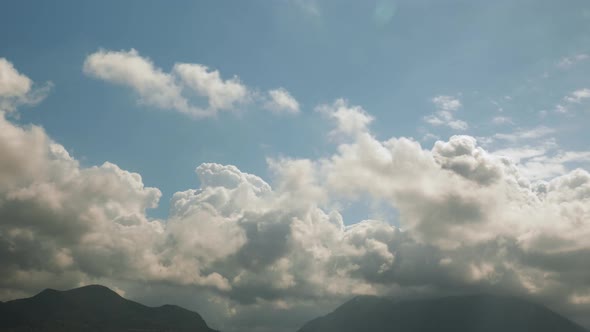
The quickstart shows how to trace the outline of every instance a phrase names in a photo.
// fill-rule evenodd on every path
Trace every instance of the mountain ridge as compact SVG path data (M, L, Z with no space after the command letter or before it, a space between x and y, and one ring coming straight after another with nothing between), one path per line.
M495 332L499 331L508 332L585 332L589 331L543 306L515 297L480 294L400 301L380 296L357 296L341 305L329 314L313 319L302 326L297 332L381 332L386 331L409 332ZM0 302L0 332L23 332L27 331L50 332L71 332L75 331L106 332L140 331L149 332L217 332L209 327L201 316L197 313L173 304L150 307L127 299L109 288L98 284L63 291L48 288L29 298Z
M297 332L376 332L389 331L412 332L444 332L448 331L459 332L492 332L496 331L511 332L589 332L586 329L541 305L529 302L515 297L499 296L483 294L451 296L439 298L406 300L396 302L384 297L372 296L357 296L341 305L329 314L313 319L302 326Z
M208 326L202 317L197 313L175 305L164 305L156 307L151 307L126 299L107 287L99 285L91 285L63 291L48 288L31 297L4 302L0 305L0 331L28 331L32 330L41 332L66 331L86 331L117 332L127 331L208 332L217 332Z

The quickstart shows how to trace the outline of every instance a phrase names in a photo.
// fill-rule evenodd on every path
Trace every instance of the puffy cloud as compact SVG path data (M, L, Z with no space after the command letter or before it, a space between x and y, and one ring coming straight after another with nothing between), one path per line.
M337 125L332 134L356 135L364 133L368 130L368 125L375 119L359 106L349 106L348 101L343 99L339 99L330 104L323 104L316 107L316 111L317 111L336 121Z
M9 61L4 58L0 58L0 96L5 97L18 97L24 95L30 91L32 85L32 81L24 75L20 74Z
M277 89L268 91L268 96L269 100L265 104L265 108L273 112L280 113L288 113L295 114L300 112L299 104L295 98L286 90L282 88Z
M489 155L481 148L477 146L475 139L469 136L452 136L449 142L437 141L433 148L433 155L436 161L440 164L442 168L452 170L456 173L475 181L483 185L490 184L498 180L501 176L501 163L494 160L494 157Z
M211 71L205 66L197 64L193 64L181 63L174 66L174 71L186 86L192 89L202 96L208 98L209 102L209 106L211 110L224 110L233 109L235 104L246 101L248 97L248 90L239 80L235 75L232 79L224 81L221 77L219 71L215 70Z
M206 67L199 65L179 64L175 65L175 71L188 86L194 89L201 95L209 99L209 108L205 109L193 106L189 102L182 94L183 87L173 74L164 73L161 69L155 67L153 63L147 58L140 56L136 50L132 49L128 51L109 51L101 50L88 56L84 63L83 69L86 74L103 80L132 88L138 95L141 103L163 109L171 109L197 117L212 115L218 111L232 105L236 92L231 90L238 84L245 95L245 89L239 83L231 82L226 85L221 80L218 72L208 73Z
M416 237L429 242L433 241L443 245L453 245L453 233L473 233L471 238L466 234L462 234L461 241L469 241L492 235L474 231L490 219L488 211L494 208L494 191L485 188L502 178L501 162L488 157L484 151L476 148L474 139L463 136L454 136L448 144L437 142L432 152L423 150L418 142L405 138L394 138L381 143L367 133L359 137L355 143L339 146L339 153L324 163L327 184L335 194L354 198L363 193L369 194L375 199L388 201L400 214L402 226L413 231ZM485 196L487 200L480 200Z
M459 109L462 105L460 101L460 100L450 96L440 95L433 98L432 101L436 106L439 109L445 111L455 111Z
M346 141L338 144L336 152L319 160L297 159L268 159L273 178L272 184L235 166L204 163L195 170L201 186L173 194L169 217L162 221L149 218L145 211L156 206L161 194L158 189L144 186L141 176L107 162L100 166L83 167L38 126L21 127L0 116L0 224L0 293L4 299L15 294L29 294L47 286L63 288L96 281L120 288L130 297L151 296L152 302L175 293L173 302L183 304L202 296L197 308L216 325L230 331L246 326L262 329L291 329L355 294L377 294L404 297L424 295L490 291L532 297L559 310L584 317L590 308L587 302L590 274L584 260L590 250L587 239L590 234L590 173L580 168L541 182L529 179L512 160L486 151L471 136L454 136L427 149L412 139L402 137L379 141L367 129L372 119L363 109L340 100L317 108L335 123L336 133L348 135ZM367 198L390 205L398 214L398 227L378 219L345 223L336 203ZM566 154L563 159L580 157ZM264 321L254 319L265 315Z
M242 83L237 76L224 80L218 70L212 70L206 66L200 64L184 63L176 63L171 72L167 73L155 66L149 58L141 56L136 50L132 49L128 51L114 51L100 50L88 56L84 62L83 69L87 75L109 82L128 87L137 93L140 103L162 109L174 110L196 118L213 116L219 112L236 110L240 105L244 105L253 101L263 103L259 95ZM270 98L263 106L277 112L282 111L296 113L300 110L297 102L284 88L268 91ZM207 107L196 106L190 95L195 95L206 100Z
M179 287L195 287L213 292L207 294L233 309L228 312L247 311L255 307L285 310L285 304L304 307L322 296L339 301L352 294L377 293L377 287L363 278L378 279L395 262L395 255L389 251L389 243L400 232L384 222L367 221L352 227L344 227L341 215L335 211L326 212L315 202L323 195L316 178L316 163L297 160L271 161L277 180L276 190L257 176L241 172L234 166L203 164L196 169L201 188L177 193L172 198L170 215L166 221L152 220L146 216L146 210L155 206L161 195L159 189L144 187L140 174L124 171L112 163L83 169L60 144L53 142L40 127L19 127L1 117L0 146L4 157L0 162L1 179L0 194L0 255L2 259L0 290L3 295L27 293L46 287L64 288L92 282L102 282L112 285L132 285L138 282ZM133 286L126 286L127 293L133 296Z
M144 188L139 175L122 170L115 165L107 163L99 167L80 169L77 161L71 158L63 147L51 141L40 127L25 129L15 126L2 117L0 121L0 145L5 157L1 162L0 212L2 233L0 254L4 262L2 270L3 277L2 288L27 280L36 280L40 283L61 274L67 275L71 271L76 274L82 271L92 272L98 275L108 275L115 269L123 275L131 272L136 265L147 264L146 260L131 259L135 253L140 256L149 254L134 246L133 241L147 239L161 228L158 222L148 223L144 210L155 205L160 196L160 191L154 188ZM124 247L130 249L127 255L119 255ZM21 149L26 146L26 155Z
M20 73L16 70L11 62L4 58L0 58L0 111L9 112L14 112L19 105L34 105L42 101L48 94L52 87L52 82L47 82L42 86L34 89L32 80L26 76Z

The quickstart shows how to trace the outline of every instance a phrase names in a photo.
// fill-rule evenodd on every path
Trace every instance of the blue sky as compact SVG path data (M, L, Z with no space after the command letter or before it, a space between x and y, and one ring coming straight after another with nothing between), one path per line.
M0 34L2 55L37 82L51 81L56 86L42 106L21 112L20 122L38 124L86 165L101 164L105 159L141 174L146 184L160 188L165 195L155 216L166 216L169 195L195 183L194 167L204 161L234 164L245 171L268 177L265 156L318 157L333 149L324 134L328 127L313 110L315 105L342 97L362 106L376 118L373 128L378 137L407 136L420 140L428 132L444 138L456 133L485 136L543 125L557 128L560 147L582 150L588 137L584 129L588 114L581 105L570 117L552 112L565 95L584 87L589 61L580 61L564 69L557 65L562 59L589 52L590 9L586 1L570 1L566 4L553 1L448 1L443 3L428 1L323 1L181 1L174 4L158 1L127 1L122 3L62 1L58 3L19 2L9 3L1 13ZM236 115L222 114L214 118L191 120L175 112L162 111L138 103L132 92L88 77L81 70L85 57L99 50L128 50L133 48L167 72L177 62L199 63L218 70L225 79L237 75L246 85L262 89L284 87L301 103L300 116L272 116L254 105ZM470 123L470 129L460 132L444 127L430 128L422 119L434 111L432 97L448 94L461 100L462 106L457 116ZM513 120L509 125L495 125L490 121L499 115ZM548 112L544 118L538 115L543 110Z
M87 283L102 283L153 305L162 299L199 310L225 331L294 331L299 324L357 294L415 295L427 289L436 294L489 291L530 296L590 326L590 270L579 260L587 254L590 231L590 132L590 3L586 0L551 1L372 0L130 1L18 1L3 3L0 16L0 230L16 238L0 238L0 258L10 262L10 269L0 270L0 300L30 294L47 285L64 288ZM20 238L25 229L32 232L30 240ZM20 253L1 251L14 245ZM27 262L53 262L38 267Z

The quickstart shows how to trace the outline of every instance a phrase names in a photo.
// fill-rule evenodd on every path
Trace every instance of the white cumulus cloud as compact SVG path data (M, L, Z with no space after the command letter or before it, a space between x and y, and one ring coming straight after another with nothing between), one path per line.
M159 299L166 294L176 294L176 304L188 298L207 297L199 303L199 309L216 327L225 321L224 330L235 331L248 324L272 330L289 319L290 329L357 294L391 295L398 297L487 291L528 296L582 319L590 310L585 297L590 287L590 271L587 266L590 230L590 176L587 170L563 168L560 173L541 181L528 177L513 160L486 150L472 136L454 136L427 149L411 138L392 137L379 141L368 128L374 118L361 107L339 100L317 107L335 125L332 134L345 135L333 152L316 159L272 158L268 161L273 178L271 182L231 165L204 163L195 168L201 186L182 190L172 195L170 213L164 220L149 217L148 210L156 206L162 194L159 189L145 186L141 175L107 162L98 166L84 167L39 126L20 126L0 115L0 298L5 299L13 294L32 294L45 287L66 288L89 283L102 283L119 289L132 298L147 293ZM337 203L366 199L388 205L399 214L398 226L376 219L345 221ZM109 73L124 85L139 85L137 92L167 87ZM148 71L147 79L168 77L146 62L131 57L133 65ZM588 160L588 152L556 154L558 161ZM522 159L541 157L533 150L512 153ZM513 137L539 137L525 130Z
M316 107L316 111L321 113L332 119L334 119L337 125L335 130L331 133L332 135L339 134L350 135L354 136L368 131L368 125L375 119L359 106L350 106L347 100L342 99L338 99L331 104L323 104Z
M156 66L149 58L141 56L136 50L132 49L128 51L118 51L100 50L88 56L84 63L83 70L88 75L109 82L131 88L138 96L140 103L157 108L177 111L195 118L210 117L215 115L222 111L234 111L245 105L254 101L264 107L254 91L241 82L237 76L225 80L218 70L213 70L202 64L188 63L176 63L170 72L166 72ZM285 111L295 113L299 110L297 101L283 88L269 91L271 106L273 111ZM200 98L206 101L206 106L198 106Z
M33 81L25 75L20 73L16 70L11 62L4 58L0 58L0 111L11 112L15 111L18 106L23 105L34 105L39 103L46 97L53 86L50 81L39 87L34 87Z

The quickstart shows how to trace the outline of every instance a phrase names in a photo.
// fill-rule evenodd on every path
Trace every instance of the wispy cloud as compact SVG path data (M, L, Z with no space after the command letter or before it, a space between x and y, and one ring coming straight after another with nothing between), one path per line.
M579 103L586 99L590 98L590 89L586 88L576 90L571 93L568 96L564 97L564 100L570 103Z
M521 148L511 148L494 151L494 154L508 157L514 162L518 164L520 171L529 178L534 180L543 179L548 179L566 173L570 165L583 164L590 165L590 151L565 151L560 149L556 146L541 146L525 146Z
M513 124L513 122L511 118L506 116L497 116L492 119L492 123L500 125L503 124Z
M317 1L318 0L289 0L290 2L300 9L305 13L309 15L318 17L321 16L321 12L320 7Z
M494 138L515 142L516 141L530 139L535 139L540 138L546 136L555 132L555 129L543 126L539 126L531 129L523 129L510 133L498 133L494 135Z
M557 67L562 69L566 69L570 68L583 61L589 60L590 56L587 54L579 53L581 54L575 54L577 55L563 57L558 61L556 65Z
M300 107L297 101L285 88L280 88L268 91L268 99L264 106L267 109L273 112L278 113L286 113L295 114L300 112Z
M564 114L568 113L568 108L562 104L557 104L555 107L554 111L555 113ZM546 115L546 112L543 114L541 115Z
M446 126L455 130L466 130L468 126L467 122L455 118L453 113L462 107L461 101L457 98L450 96L440 95L433 98L432 102L435 106L437 110L436 112L423 118L424 121L433 126Z
M432 133L425 133L421 140L424 142L437 140L441 138L439 136Z
M582 88L572 92L564 97L563 96L563 101L555 106L554 112L561 114L567 114L570 112L570 108L575 107L575 104L580 104L586 100L590 98L590 89L586 88Z

